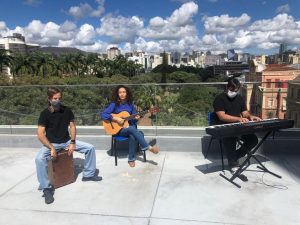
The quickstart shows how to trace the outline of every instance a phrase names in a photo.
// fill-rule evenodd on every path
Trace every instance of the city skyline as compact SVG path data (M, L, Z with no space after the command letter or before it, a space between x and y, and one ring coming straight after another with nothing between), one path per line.
M139 50L147 52L177 51L184 52L189 52L193 50L210 51L217 53L225 52L229 49L234 49L238 52L248 52L252 54L267 54L278 53L280 43L284 43L294 50L300 46L300 16L296 9L300 6L299 2L293 1L252 0L254 1L240 0L238 5L235 0L206 0L190 1L184 0L144 1L132 0L126 1L82 0L69 1L23 0L1 0L0 36L4 37L16 32L20 33L26 37L27 42L46 46L75 47L85 51L104 53L108 47L117 46L124 52Z

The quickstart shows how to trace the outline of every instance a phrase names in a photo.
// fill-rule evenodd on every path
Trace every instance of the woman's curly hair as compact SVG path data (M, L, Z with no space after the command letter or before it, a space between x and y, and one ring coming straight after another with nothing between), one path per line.
M119 85L113 90L112 95L112 97L111 98L113 102L117 105L121 105L120 104L119 94L118 93L120 88L124 88L126 91L126 101L130 104L132 104L133 100L132 98L132 94L131 90L127 87L123 85Z

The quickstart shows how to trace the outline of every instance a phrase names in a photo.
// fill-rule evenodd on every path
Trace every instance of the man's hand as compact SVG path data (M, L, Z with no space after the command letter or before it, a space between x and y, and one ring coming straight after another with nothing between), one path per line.
M141 118L141 116L140 115L136 115L135 118L137 120Z
M250 116L250 120L253 121L261 121L261 118L254 116Z
M68 155L71 155L74 151L75 149L76 151L76 145L71 143L70 143L67 149L68 151Z
M240 117L239 122L244 123L244 122L248 122L250 121L246 118L242 117Z
M51 148L50 150L51 158L52 159L54 160L57 156L57 154L55 148Z

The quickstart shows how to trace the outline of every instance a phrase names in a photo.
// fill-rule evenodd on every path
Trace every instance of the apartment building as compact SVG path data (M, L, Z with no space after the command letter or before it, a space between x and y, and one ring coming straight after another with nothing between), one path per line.
M119 48L115 47L110 47L112 48L107 49L107 57L109 60L113 60L116 56L121 55L121 52Z
M286 98L287 106L286 118L294 120L294 126L298 128L300 128L300 76L299 76L293 80L288 82L288 87L289 85L287 96Z
M243 93L246 98L247 107L254 114L259 116L264 119L269 118L277 117L278 118L284 118L286 113L286 100L288 88L288 81L295 79L300 74L300 70L292 67L288 65L280 64L273 64L267 65L259 64L253 59L250 64L250 72L246 76L246 82L258 82L253 84L246 84L243 88Z

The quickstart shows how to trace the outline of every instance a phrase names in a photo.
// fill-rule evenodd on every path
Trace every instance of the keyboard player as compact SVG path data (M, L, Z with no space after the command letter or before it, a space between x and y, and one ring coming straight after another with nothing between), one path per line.
M228 80L226 88L224 92L216 96L213 105L214 110L217 116L214 117L213 123L214 125L234 123L238 122L245 123L249 121L257 121L262 120L258 117L254 116L247 110L245 102L241 95L238 93L240 88L240 82L236 78L232 78ZM246 155L252 148L256 146L258 142L258 137L254 134L249 134L238 137L227 137L222 139L222 145L228 160L228 164L232 172L236 172L235 171L239 165L238 163L238 159ZM240 140L241 145L237 148L237 142Z

